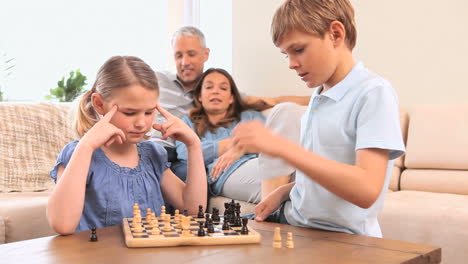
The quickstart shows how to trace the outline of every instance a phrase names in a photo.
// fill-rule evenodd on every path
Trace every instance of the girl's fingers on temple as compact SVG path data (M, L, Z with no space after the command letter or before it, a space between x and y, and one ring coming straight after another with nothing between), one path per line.
M110 121L115 113L116 113L118 109L117 105L113 105L115 106L112 106L111 110L105 114L103 119L107 120L105 121Z
M156 108L165 118L169 120L169 117L170 119L173 115L163 108L158 104L157 103Z

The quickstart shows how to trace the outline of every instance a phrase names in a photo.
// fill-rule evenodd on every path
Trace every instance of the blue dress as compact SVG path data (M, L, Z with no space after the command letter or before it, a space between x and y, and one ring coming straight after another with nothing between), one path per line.
M160 186L164 171L169 167L167 160L167 153L165 149L154 142L147 141L143 141L137 144L138 153L140 157L138 166L134 168L121 167L110 160L100 148L94 151L91 160L90 168L87 176L86 185L84 207L82 215L78 226L76 232L88 230L94 227L98 228L116 225L121 225L123 217L133 217L133 204L138 203L142 212L143 217L146 213L146 208L151 208L156 214L160 214L161 207L164 203ZM58 157L54 168L50 173L52 179L57 180L57 169L60 164L66 167L79 141L73 141L64 147Z
M258 157L258 154L246 154L230 165L224 172L220 174L218 178L214 180L211 179L211 172L212 168L218 159L219 158L218 151L218 141L230 137L234 128L240 123L236 121L226 128L224 127L219 127L214 133L207 131L204 136L201 137L202 149L205 166L207 168L208 184L210 194L215 196L220 194L225 183L229 176L239 167L248 160ZM183 170L174 171L179 177L184 179L187 172L187 147L181 142L176 140L176 145L177 157L182 164ZM265 121L265 117L261 112L249 110L241 113L241 118L240 122L243 122L251 120L258 120L263 122ZM181 119L194 130L194 124L187 115Z

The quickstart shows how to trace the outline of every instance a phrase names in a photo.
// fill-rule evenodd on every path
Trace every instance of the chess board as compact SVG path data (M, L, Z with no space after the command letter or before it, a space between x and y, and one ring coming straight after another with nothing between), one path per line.
M160 231L159 234L152 234L152 229L145 220L142 220L142 224L143 228L142 232L134 232L132 225L133 218L123 218L123 231L127 247L163 247L176 246L199 245L215 245L238 244L245 244L260 243L261 235L248 225L249 234L240 234L241 227L230 227L230 230L222 230L222 222L214 222L214 233L208 233L205 227L205 236L198 236L199 224L200 221L204 222L205 218L197 218L191 217L190 224L190 235L186 236L181 235L182 231L174 221L174 216L171 216L171 231L163 231L164 222L158 218L158 223Z

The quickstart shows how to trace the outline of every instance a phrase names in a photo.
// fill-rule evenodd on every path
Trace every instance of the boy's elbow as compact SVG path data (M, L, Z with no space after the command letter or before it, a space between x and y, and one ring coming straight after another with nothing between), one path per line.
M378 192L374 191L370 191L366 196L366 197L356 204L358 206L364 209L367 209L371 207L377 200L380 194L380 189Z

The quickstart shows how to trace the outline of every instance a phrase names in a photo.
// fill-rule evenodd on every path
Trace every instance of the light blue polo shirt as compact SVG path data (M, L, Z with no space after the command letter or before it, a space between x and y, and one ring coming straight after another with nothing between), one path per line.
M393 166L393 160L404 153L404 146L400 126L398 99L396 93L390 83L381 77L368 71L361 63L357 63L345 78L330 89L319 95L321 87L316 89L309 103L308 108L301 120L301 145L310 151L329 159L346 164L354 165L357 149L374 148L386 149L390 150L390 159L387 166L385 181L381 194L375 203L368 209L361 208L333 194L300 171L296 171L296 183L290 193L290 201L286 202L284 211L287 221L292 225L379 237L382 235L377 217L382 207L390 179Z

